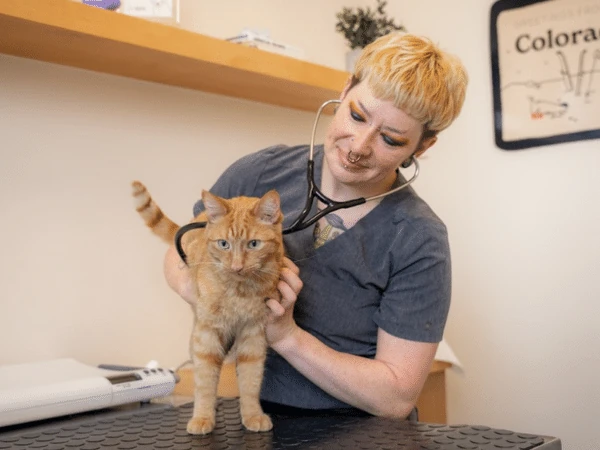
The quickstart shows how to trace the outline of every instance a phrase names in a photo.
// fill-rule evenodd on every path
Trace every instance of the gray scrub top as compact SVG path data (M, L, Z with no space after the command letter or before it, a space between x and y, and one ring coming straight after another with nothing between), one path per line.
M303 286L295 306L294 317L299 326L335 350L371 358L375 357L378 328L402 339L433 343L441 341L450 305L451 283L450 253L446 227L424 201L419 198L411 186L386 197L368 214L347 231L317 249L313 245L314 225L304 230L284 236L286 254L299 268ZM243 195L260 197L272 188L280 193L285 228L289 226L305 206L307 189L307 167L309 148L305 145L292 147L277 145L243 157L228 168L212 188L210 192L225 198ZM301 408L342 408L350 406L326 393L303 376L275 352L269 349L260 399ZM314 162L316 184L320 186L323 146L315 146ZM203 209L199 200L194 207L194 216ZM397 183L405 182L399 173Z

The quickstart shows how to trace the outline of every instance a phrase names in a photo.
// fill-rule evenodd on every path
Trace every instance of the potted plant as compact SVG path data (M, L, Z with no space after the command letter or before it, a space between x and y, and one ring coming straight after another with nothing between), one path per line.
M377 7L374 11L370 7L353 9L345 7L335 16L338 20L335 27L336 31L341 33L346 39L350 49L346 57L346 70L352 71L357 58L363 48L378 38L396 30L406 31L404 26L396 24L393 19L388 18L385 9L388 1L382 0L377 0Z

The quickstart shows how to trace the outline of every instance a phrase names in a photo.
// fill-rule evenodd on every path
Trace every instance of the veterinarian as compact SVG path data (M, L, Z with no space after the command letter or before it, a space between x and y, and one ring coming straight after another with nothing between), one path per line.
M321 218L314 226L284 236L287 255L279 286L281 298L266 300L270 311L267 328L269 348L261 394L265 412L326 409L331 412L360 411L375 415L404 418L411 412L423 386L444 331L451 298L451 263L446 226L409 185L404 189L348 209L340 209ZM324 144L314 147L315 183L326 196L337 201L378 196L406 182L398 167L421 155L435 144L439 133L454 122L463 105L468 77L462 63L427 39L396 31L378 39L363 50L328 128ZM210 191L225 198L241 195L260 196L274 187L280 193L285 228L302 212L306 202L306 168L310 146L275 146L243 157L227 169ZM174 247L165 256L165 274L168 284L189 303L195 302L191 280ZM201 202L194 206L194 214L201 212Z

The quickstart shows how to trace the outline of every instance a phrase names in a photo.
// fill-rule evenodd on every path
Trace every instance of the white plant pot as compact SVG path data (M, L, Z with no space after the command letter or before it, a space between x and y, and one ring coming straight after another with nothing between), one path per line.
M361 48L356 48L358 49L351 50L346 53L346 71L353 73L356 62L361 53L363 49Z

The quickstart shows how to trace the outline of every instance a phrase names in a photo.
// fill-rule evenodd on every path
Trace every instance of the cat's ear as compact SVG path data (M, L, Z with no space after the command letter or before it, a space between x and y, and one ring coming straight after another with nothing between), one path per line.
M216 222L226 215L229 211L229 208L226 202L221 198L207 191L203 190L202 193L202 200L205 207L206 212L209 222L212 223Z
M255 206L254 211L254 215L262 222L270 224L276 224L282 220L282 215L280 209L280 197L276 190L271 190L264 195Z

